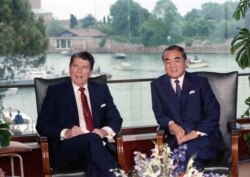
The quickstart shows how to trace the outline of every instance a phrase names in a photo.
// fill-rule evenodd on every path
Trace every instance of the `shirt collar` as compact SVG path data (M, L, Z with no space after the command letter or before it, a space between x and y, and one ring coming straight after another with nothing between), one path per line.
M73 87L74 91L74 92L79 91L79 88L81 88L72 82ZM87 92L88 90L88 84L87 83L82 87L84 87Z
M182 87L183 83L185 74L185 71L184 74L181 76L177 78L171 78L171 84L174 85L175 85L175 82L174 81L178 79L179 80L179 84L182 89Z

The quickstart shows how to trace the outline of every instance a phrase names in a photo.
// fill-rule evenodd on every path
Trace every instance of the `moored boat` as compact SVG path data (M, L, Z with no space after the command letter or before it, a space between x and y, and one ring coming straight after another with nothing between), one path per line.
M112 68L120 70L130 70L132 69L132 65L131 64L127 59L127 55L124 53L116 53L113 55L114 61L112 65Z
M63 55L70 56L74 53L73 52L72 50L68 50L66 51L62 51L61 54Z
M125 60L127 57L125 53L115 53L113 56L114 60L115 59Z
M125 62L118 62L114 64L112 64L112 66L114 69L123 70L131 70L132 69L132 65L127 61L123 61Z
M188 61L188 68L199 68L208 67L208 63L204 61L204 59L199 58L196 56L193 58L189 58Z

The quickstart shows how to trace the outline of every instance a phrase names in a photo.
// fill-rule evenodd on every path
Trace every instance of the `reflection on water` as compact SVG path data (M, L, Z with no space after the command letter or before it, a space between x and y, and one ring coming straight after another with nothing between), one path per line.
M150 82L144 82L142 83L133 83L109 84L110 89L114 98L114 100L124 120L123 126L128 126L147 125L156 124L151 106ZM116 69L111 66L113 59L112 54L101 54L99 53L94 55L96 61L95 66L99 68L101 72L106 72L112 75L112 79L121 79L152 78L158 77L164 73L164 67L161 58L161 54L127 54L127 59L130 63L132 67L132 70L122 70ZM1 100L3 108L10 108L17 109L26 114L31 118L34 124L36 121L37 115L34 88L20 88L18 89L11 89L1 94ZM239 70L239 68L234 60L233 56L226 54L201 54L197 56L204 59L207 62L209 66L205 68L196 68L188 69L188 71L207 71L228 72L236 70L242 73L248 71ZM70 57L60 54L47 54L46 60L44 66L48 68L53 68L55 73L59 75L68 71ZM249 93L249 86L247 77L241 77L239 81L238 112L238 116L242 114L243 110L245 110L245 106L243 102ZM195 54L187 54L191 57ZM35 128L31 126L31 130Z

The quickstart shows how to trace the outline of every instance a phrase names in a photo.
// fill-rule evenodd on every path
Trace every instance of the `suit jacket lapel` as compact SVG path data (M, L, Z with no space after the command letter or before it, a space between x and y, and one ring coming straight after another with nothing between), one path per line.
M72 115L74 119L78 124L79 126L79 117L77 107L75 96L73 86L71 80L70 80L66 83L69 84L65 87L70 89L67 89L67 91L65 95L65 99L66 97L68 101L69 99L68 106L69 106L71 111L71 115Z
M181 107L186 107L187 102L189 95L189 93L191 89L191 78L188 72L186 72L183 83L182 90L181 103Z
M180 117L180 111L181 113L180 108L181 110L180 105L180 103L177 96L175 91L174 90L172 84L171 86L170 78L168 77L165 78L167 79L164 79L163 83L164 87L162 88L167 88L163 90L163 93L167 94L167 96L165 98L167 102L172 102L168 105L171 105L173 110L176 110L176 115L178 115L177 117L181 118Z
M88 88L89 94L91 105L91 107L92 115L95 127L98 125L98 119L97 121L98 114L97 116L98 110L98 100L101 100L99 99L101 98L98 99L98 92L95 91L95 89L91 83L92 82L88 82Z

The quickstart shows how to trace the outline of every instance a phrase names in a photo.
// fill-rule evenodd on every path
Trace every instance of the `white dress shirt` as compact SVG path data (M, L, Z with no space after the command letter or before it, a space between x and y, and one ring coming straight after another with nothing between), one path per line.
M85 133L89 133L88 129L87 131L85 120L84 117L82 104L81 99L81 92L79 90L79 86L75 85L72 81L73 88L74 90L75 100L76 98L77 107L79 118L79 125L83 132ZM109 133L108 134L106 137L109 139L111 139L116 135L115 133L110 127L106 126L101 128L105 130ZM85 88L84 92L86 96L87 100L91 113L92 113L89 92L87 84L86 83L83 87ZM61 139L66 139L65 134L65 132L69 129L63 129L60 135L61 135ZM93 118L93 115L92 116Z
M182 88L183 83L184 79L184 75L186 74L184 74L178 78L175 79L173 78L172 77L170 81L173 88L176 93L176 85L175 80L179 80L179 83L181 90Z

